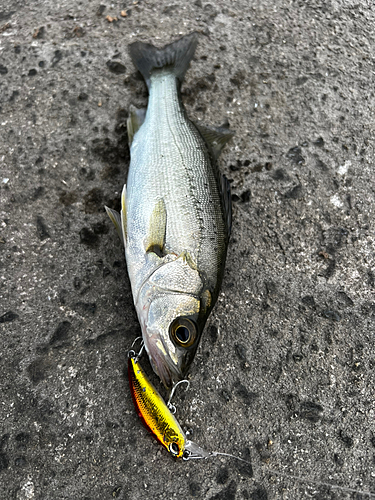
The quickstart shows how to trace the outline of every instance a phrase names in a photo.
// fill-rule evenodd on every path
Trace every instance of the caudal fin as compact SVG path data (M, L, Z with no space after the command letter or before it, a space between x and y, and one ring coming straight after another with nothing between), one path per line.
M168 66L181 83L189 66L190 62L193 57L198 41L198 34L194 32L160 49L150 44L139 42L135 42L129 45L129 53L134 64L142 74L147 84L150 89L150 77L153 70L163 68Z

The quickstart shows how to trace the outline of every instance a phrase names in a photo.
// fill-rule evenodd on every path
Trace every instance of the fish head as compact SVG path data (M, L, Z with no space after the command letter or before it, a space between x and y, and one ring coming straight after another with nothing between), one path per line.
M143 310L143 314L140 320L145 347L153 369L161 379L166 388L170 388L177 382L185 378L187 372L194 358L200 339L203 327L199 319L199 315L201 302L199 298L187 294L177 293L159 292L153 296L147 307Z

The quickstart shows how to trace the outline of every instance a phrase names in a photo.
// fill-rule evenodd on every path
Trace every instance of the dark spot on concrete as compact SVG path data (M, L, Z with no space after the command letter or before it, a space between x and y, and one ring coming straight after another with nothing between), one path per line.
M44 68L45 64L45 61L41 60L43 61L39 61L38 65L40 68Z
M95 246L99 243L99 239L98 235L88 228L82 228L79 234L80 236L80 243L82 243L89 246Z
M102 15L106 8L106 6L102 4L100 5L99 6L97 10L96 13L97 17L98 16Z
M296 80L296 85L299 86L303 85L308 79L308 78L304 76L302 77L298 77Z
M227 467L223 467L219 469L216 476L216 480L218 484L224 484L228 481L229 477L229 471Z
M46 378L48 369L51 367L51 362L48 358L44 357L39 357L32 362L27 368L27 372L30 379L35 385Z
M15 459L15 466L20 467L25 467L27 464L27 462L24 456L20 456Z
M320 137L314 142L314 146L315 145L319 147L323 147L324 145L324 139L321 137Z
M108 226L103 222L98 222L94 224L93 223L92 228L95 234L99 235L103 234L107 234L109 231Z
M81 285L81 279L78 277L74 277L73 281L73 285L76 290L80 289Z
M321 420L323 412L323 407L319 404L310 401L306 401L301 403L299 412L299 416L304 419L316 423L320 420Z
M59 199L59 200L63 205L68 206L78 201L78 196L77 192L73 191L69 192L64 191L60 194Z
M246 347L242 344L235 344L235 352L238 358L242 361L246 362L247 360L247 351Z
M34 69L30 69L28 73L28 76L35 76L37 74L37 70L33 68Z
M9 460L7 456L4 452L0 452L0 471L3 470L7 469L9 465Z
M302 187L301 185L297 185L290 190L285 193L284 197L288 199L298 199L302 198L303 194Z
M231 392L224 388L219 393L220 397L227 403L228 402L232 399L232 395Z
M12 16L16 11L8 11L10 12L1 11L0 14L0 22L3 21L10 19Z
M245 203L250 201L251 194L250 190L248 190L244 191L241 195L241 201Z
M324 274L325 278L329 279L331 277L334 275L336 266L336 261L333 259L327 260L328 264Z
M80 301L74 304L74 308L79 309L84 312L87 312L91 314L95 314L97 308L96 303L87 303Z
M42 241L50 237L50 235L47 227L45 223L43 218L41 216L37 216L36 221L37 234L40 240Z
M87 101L89 96L88 95L87 93L81 92L78 96L78 100L81 101Z
M280 169L276 169L271 175L273 179L278 180L283 180L287 178L288 177L283 169L279 168Z
M16 442L21 446L25 446L29 443L30 439L30 434L25 432L19 432L15 437Z
M211 496L210 500L235 500L237 488L236 480L232 480L227 488L223 489L223 490L212 497Z
M375 285L375 276L371 269L367 272L368 280L367 278L367 283L372 289Z
M297 146L290 149L287 154L287 158L288 158L293 162L299 165L303 165L305 164L305 160L301 153L302 153L301 148Z
M242 400L247 406L251 406L258 397L258 393L249 391L248 390L245 386L238 381L234 386L237 396L239 396Z
M232 201L235 203L239 201L240 199L240 197L236 194L232 194L231 197Z
M330 229L324 232L324 240L327 253L333 254L340 248L342 247L345 241L349 231L343 228L331 227Z
M43 39L45 34L45 27L43 26L36 29L33 34L33 38L36 39Z
M251 500L268 500L268 495L266 490L262 487L258 487L257 489L252 492L250 496Z
M106 180L108 179L111 180L113 179L121 173L120 169L118 166L110 165L106 165L108 166L104 167L100 174L101 179Z
M333 458L334 462L338 464L336 465L342 466L344 463L343 459L341 459L341 457L336 453L334 453Z
M59 50L55 50L53 59L52 60L52 67L55 67L59 62L62 59L63 55L61 51Z
M35 201L43 196L45 192L45 188L42 186L38 186L33 192L31 196L31 199Z
M116 61L112 61L110 60L106 62L106 64L108 68L112 73L119 74L124 74L126 71L126 67L122 64Z
M354 304L353 300L344 292L342 291L338 291L337 294L337 299L341 306L346 307L352 307Z
M315 301L313 296L308 295L303 297L302 298L301 300L304 305L305 305L312 308L315 307Z
M113 142L108 138L100 139L94 139L92 142L92 148L93 152L99 156L105 164L119 164L128 163L130 158L129 148L127 142L120 137L117 143Z
M298 354L296 353L292 355L293 361L296 363L301 362L304 356L302 354Z
M339 432L339 437L340 439L347 448L352 448L354 443L353 438L344 433L341 429Z
M322 311L322 315L324 318L339 322L341 319L341 318L340 314L336 311L327 309Z
M216 326L211 324L208 330L209 334L211 338L212 344L214 344L217 342L218 336L218 330Z
M240 88L245 79L246 75L245 74L242 70L238 70L230 80L230 82Z
M15 101L15 98L19 96L19 91L15 90L14 89L10 98L9 97L9 102L11 102Z
M3 75L8 73L8 71L7 67L4 66L0 64L0 75Z
M189 482L189 490L190 494L194 497L200 496L201 487L199 483L192 481L193 482Z
M103 210L103 191L99 188L95 187L86 194L83 199L85 208L85 213L93 213L98 212Z
M327 172L328 168L327 165L318 158L316 161L316 166L322 170L323 172Z
M18 318L19 316L15 313L11 311L9 311L7 312L1 316L0 317L0 324L3 323L11 322Z
M68 337L68 332L72 324L68 321L64 321L60 323L59 324L54 333L53 333L49 342L50 345L53 345L54 343L62 341L67 339Z

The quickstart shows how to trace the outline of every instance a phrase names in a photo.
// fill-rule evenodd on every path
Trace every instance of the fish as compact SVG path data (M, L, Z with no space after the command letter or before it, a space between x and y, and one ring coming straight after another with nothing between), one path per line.
M124 246L132 293L145 347L152 367L166 388L170 390L175 384L185 378L196 352L208 317L217 300L223 277L232 220L230 183L218 168L217 161L221 151L234 134L228 127L213 128L194 124L188 117L181 98L181 84L195 52L198 41L198 33L192 33L160 49L150 44L137 41L129 46L130 57L145 79L149 92L148 109L140 109L130 106L127 127L131 158L127 181L122 192L120 213L106 206L106 211L116 227Z

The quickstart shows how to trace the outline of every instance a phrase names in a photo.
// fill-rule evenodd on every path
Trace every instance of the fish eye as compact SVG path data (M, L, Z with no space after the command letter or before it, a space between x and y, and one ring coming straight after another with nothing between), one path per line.
M177 344L183 347L189 347L195 342L197 335L197 328L194 322L186 318L179 317L172 322L170 326L170 335L173 341Z
M173 455L177 456L179 454L180 450L178 444L174 442L172 442L169 446L169 450Z

